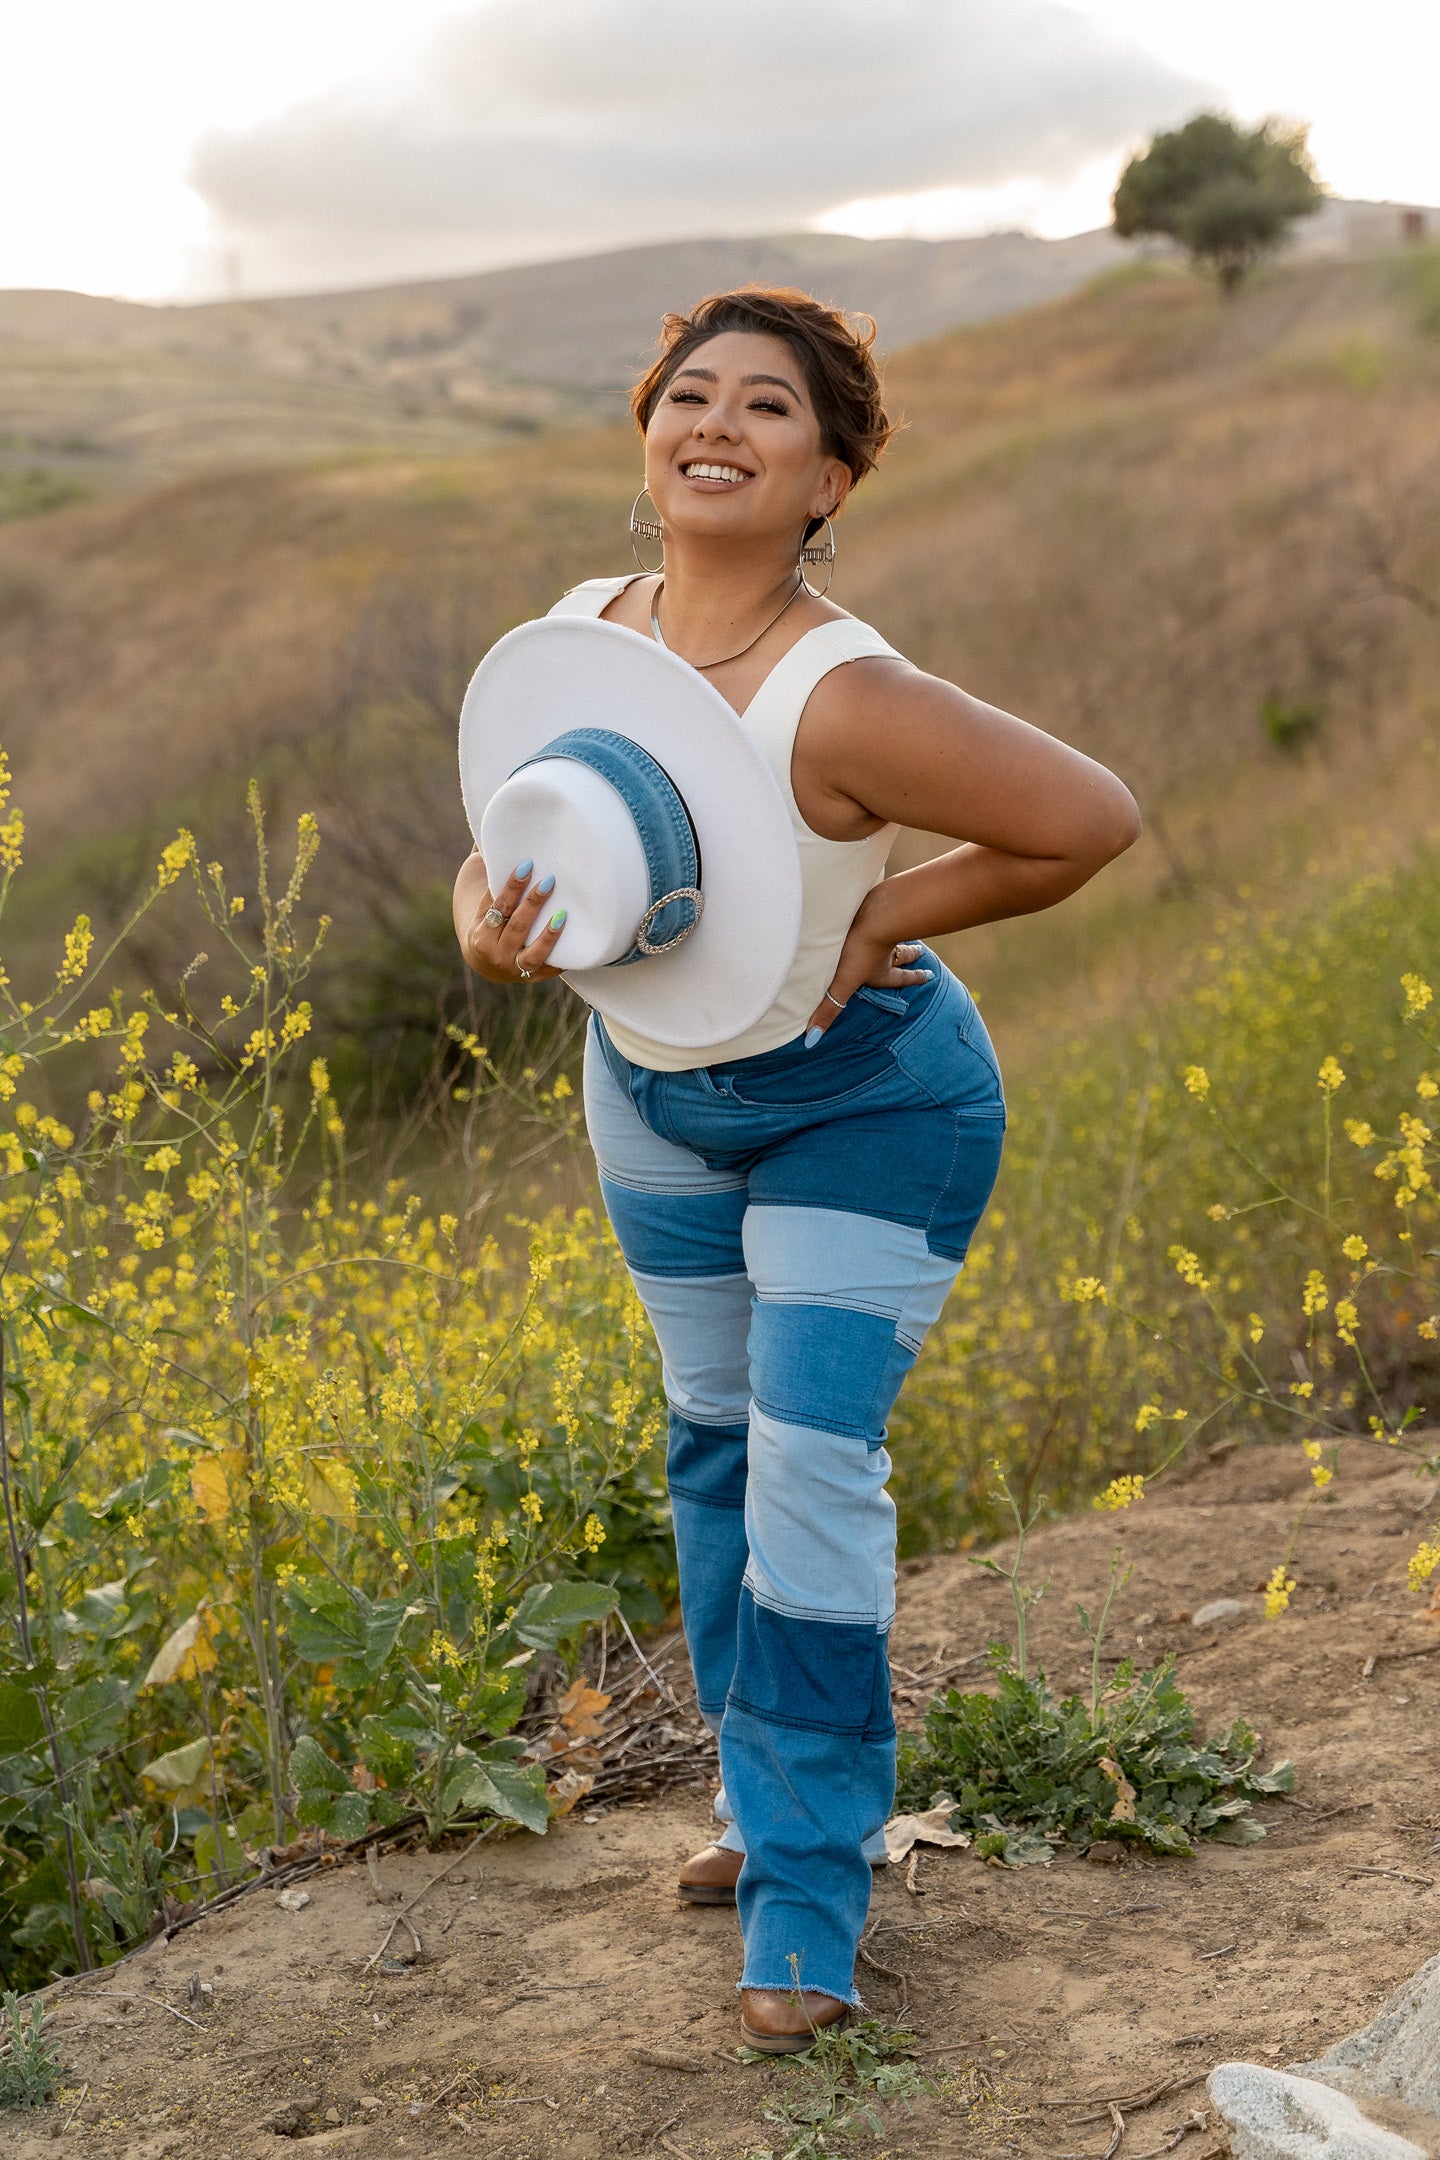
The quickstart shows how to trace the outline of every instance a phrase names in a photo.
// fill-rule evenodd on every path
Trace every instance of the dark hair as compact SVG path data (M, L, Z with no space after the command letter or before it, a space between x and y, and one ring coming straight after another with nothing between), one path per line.
M865 328L856 328L841 311L797 290L753 285L704 298L689 314L667 313L663 320L660 355L634 387L631 403L637 425L643 435L660 396L685 359L699 346L720 333L739 331L777 336L789 344L802 369L819 424L823 451L846 465L855 483L872 469L895 429L883 406L881 377L872 353L877 329L871 317L858 318Z

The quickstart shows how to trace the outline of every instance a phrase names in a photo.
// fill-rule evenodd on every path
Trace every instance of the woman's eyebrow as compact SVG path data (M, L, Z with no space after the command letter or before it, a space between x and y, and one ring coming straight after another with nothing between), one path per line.
M788 379L768 374L751 374L740 379L744 388L765 384L781 387L800 403L800 393ZM677 370L674 381L686 377L696 377L710 383L718 381L715 371L696 366Z

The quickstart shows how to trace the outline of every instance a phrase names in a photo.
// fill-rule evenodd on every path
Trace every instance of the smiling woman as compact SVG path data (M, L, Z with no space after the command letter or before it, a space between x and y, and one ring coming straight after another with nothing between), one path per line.
M455 925L469 964L492 981L530 980L566 966L564 909L536 928L552 897L583 896L591 857L625 841L642 864L641 828L688 846L684 868L651 885L651 910L683 900L691 910L678 954L621 938L613 965L570 974L595 1009L586 1056L586 1114L608 1212L661 1346L670 1411L669 1478L685 1626L702 1713L720 1734L722 1835L681 1871L680 1896L691 1903L738 1903L745 1941L741 2026L749 2045L773 2053L802 2050L855 2003L854 1962L895 1783L886 1644L894 1607L895 1529L884 1421L962 1262L997 1171L1005 1113L994 1053L966 989L915 939L1053 905L1136 837L1135 804L1114 776L1052 738L920 671L805 581L810 541L874 464L891 432L867 331L801 293L745 288L665 319L661 356L634 394L663 561L658 572L590 580L551 612L594 619L553 638L556 714L512 698L543 747L538 756L491 702L517 753L494 801L549 760L559 794L578 800L573 760L602 754L619 792L567 850L558 815L521 830L525 858L508 877L473 854L456 881ZM697 991L726 959L724 870L744 855L761 891L741 969L780 986L727 1035L693 1025ZM697 745L719 746L738 731L769 768L754 787L688 779ZM887 879L884 865L900 822L950 832L962 844L938 861ZM481 664L466 710L477 723L504 653L540 651L546 625L524 625ZM645 780L616 728L638 734L642 690L656 681L662 646L666 714L650 724ZM604 702L605 677L631 669L635 697ZM561 648L589 673L565 690Z

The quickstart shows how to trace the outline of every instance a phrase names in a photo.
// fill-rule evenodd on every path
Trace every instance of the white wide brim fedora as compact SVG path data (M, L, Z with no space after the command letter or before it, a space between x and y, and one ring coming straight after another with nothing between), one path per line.
M552 906L568 912L553 958L569 985L596 1010L669 1049L702 1050L740 1037L770 1009L786 980L798 945L801 911L800 857L790 815L772 770L728 702L686 662L636 631L592 618L559 616L530 621L502 638L479 665L465 697L460 722L460 775L466 815L496 889L527 856L537 877L556 877ZM683 827L703 904L694 907L681 889L656 924L653 868L625 794L558 740L591 741L595 730L633 746L661 768L659 783ZM644 933L678 927L689 922L667 949L648 950Z

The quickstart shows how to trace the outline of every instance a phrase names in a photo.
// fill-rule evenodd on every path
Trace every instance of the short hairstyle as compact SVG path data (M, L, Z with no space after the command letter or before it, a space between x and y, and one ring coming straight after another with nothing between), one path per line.
M736 331L773 335L787 341L800 364L819 424L823 451L846 465L855 483L873 468L895 429L884 407L880 373L872 353L877 329L872 317L860 317L856 328L841 311L797 290L755 284L706 297L689 313L668 312L663 319L660 355L633 388L632 411L642 435L646 431L656 403L675 373L698 347L719 334Z

